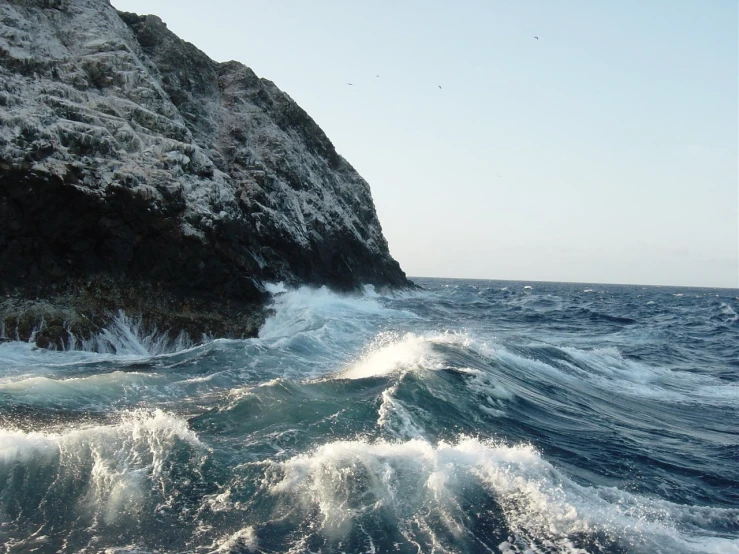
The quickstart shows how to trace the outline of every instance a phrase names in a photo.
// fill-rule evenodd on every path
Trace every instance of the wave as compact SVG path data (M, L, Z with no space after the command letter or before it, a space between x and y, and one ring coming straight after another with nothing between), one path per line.
M442 333L434 332L423 335L413 333L383 332L378 334L364 349L358 360L335 375L339 378L358 379L381 376L399 372L417 370L437 370L448 366L448 361L444 355L449 353L438 349L445 346L458 348L490 356L494 351L487 343L479 341L464 332L447 331Z
M397 318L416 318L416 315L408 311L396 310L383 306L381 297L370 288L365 288L363 293L349 294L342 294L331 291L327 287L313 288L305 286L295 289L289 289L280 284L267 286L267 290L273 294L272 307L274 314L268 318L258 334L260 339L275 339L294 336L307 331L315 331L330 323L351 324L351 318L374 316Z
M717 313L714 318L727 323L735 323L739 321L739 316L732 306L727 302L720 302L717 311Z
M416 422L414 417L408 407L400 400L396 397L399 387L399 383L397 383L382 392L380 405L378 409L378 413L377 426L399 439L404 439L424 437L426 433L422 427Z
M28 432L0 427L0 510L6 514L13 513L26 526L45 527L65 513L71 516L70 523L87 531L109 529L119 532L137 522L141 515L159 505L163 514L167 505L176 507L179 493L188 484L180 482L180 478L188 473L188 469L177 467L182 463L187 464L191 470L202 465L207 457L207 450L184 420L172 414L157 409L127 411L113 425L99 425L58 432ZM22 536L6 538L6 542L24 540Z
M709 375L647 365L624 358L618 349L612 347L584 350L565 346L561 350L575 363L571 367L583 370L581 377L607 391L615 388L620 392L629 395L666 401L689 403L705 403L716 405L736 406L736 400L739 396L739 383L727 383Z
M635 293L618 297L615 286L584 295L582 288L537 284L535 290L498 290L500 284L455 282L420 292L336 294L324 289L271 287L273 312L259 338L175 344L124 315L93 343L75 342L77 350L51 352L18 342L0 343L0 521L0 542L11 550L260 552L417 551L458 552L727 552L739 550L734 431L738 391L733 299L683 297L678 303L669 291L650 294L657 308Z
M624 325L632 325L636 323L636 320L632 318L623 316L619 316L583 308L581 308L575 311L576 315L580 316L584 316L591 320L596 322L599 321Z
M707 521L723 523L739 517L739 510L684 506L647 498L613 488L579 486L547 462L533 447L526 445L510 446L463 436L455 443L441 442L435 445L421 439L399 442L335 441L276 465L269 490L290 506L299 506L306 521L302 533L321 533L331 541L356 550L369 547L370 530L383 529L384 537L373 534L374 547L385 552L395 543L416 546L419 550L445 552L504 548L511 552L602 552L611 547L632 552L706 552L707 547L717 552L738 547L739 542L725 539L701 526Z
M80 409L104 411L114 405L130 402L135 402L143 396L150 398L156 395L157 384L164 380L161 376L147 373L113 371L115 372L94 374L84 377L74 377L63 379L54 379L41 376L37 376L0 383L0 398L12 402L22 401L26 405L37 405L41 407L52 407L66 409Z
M339 377L347 379L358 379L381 376L403 370L424 369L431 369L441 367L442 360L432 352L432 341L411 333L400 336L395 332L380 333L366 348L364 353L358 361L339 373Z
M213 554L239 552L258 552L258 541L253 526L248 526L224 537L210 546L209 554Z

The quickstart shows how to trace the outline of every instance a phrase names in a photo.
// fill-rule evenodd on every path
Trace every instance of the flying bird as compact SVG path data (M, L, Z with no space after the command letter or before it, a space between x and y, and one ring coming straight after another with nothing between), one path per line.
M348 86L353 86L353 83L347 83Z
M539 37L537 36L533 37L537 40L539 40Z
M438 85L438 88L441 89L442 89L441 85Z

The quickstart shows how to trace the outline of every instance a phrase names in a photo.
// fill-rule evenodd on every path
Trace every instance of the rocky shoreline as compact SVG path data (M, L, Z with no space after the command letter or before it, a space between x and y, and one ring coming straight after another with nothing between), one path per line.
M203 334L239 338L255 336L264 319L266 294L250 277L250 267L224 257L225 248L216 237L216 249L195 238L184 236L173 220L153 211L144 201L124 189L102 200L65 185L59 177L7 170L0 175L0 266L3 270L0 286L0 330L5 337L25 341L31 340L41 347L65 348L74 337L88 337L104 329L120 310L139 318L146 327L167 330L173 337L184 331L195 341Z
M38 347L64 350L77 348L85 341L97 336L112 325L115 319L125 313L137 321L145 335L158 334L166 343L174 343L180 336L187 342L196 343L211 337L246 338L255 337L269 312L264 302L244 303L225 302L221 304L192 298L184 300L147 284L133 281L116 281L106 278L98 278L84 282L70 283L60 290L50 290L34 299L24 292L13 291L0 300L0 341L16 340L33 343Z

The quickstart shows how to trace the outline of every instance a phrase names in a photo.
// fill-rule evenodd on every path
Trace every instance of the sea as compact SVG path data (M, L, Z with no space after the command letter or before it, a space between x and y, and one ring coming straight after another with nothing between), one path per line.
M368 287L356 295L271 284L272 312L256 339L235 340L207 337L175 340L123 313L95 338L71 337L66 351L49 351L13 339L0 344L0 546L1 552L214 553L739 553L739 290L417 278L418 290L385 292Z

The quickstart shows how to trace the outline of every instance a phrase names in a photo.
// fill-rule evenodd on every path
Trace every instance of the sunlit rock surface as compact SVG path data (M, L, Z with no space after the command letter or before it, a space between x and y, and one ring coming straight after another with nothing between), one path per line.
M172 33L158 17L117 12L106 0L5 0L0 3L0 294L6 337L26 339L42 320L38 344L60 344L68 328L85 333L119 309L143 316L148 323L177 331L233 336L253 335L261 320L265 295L262 283L276 281L327 285L347 291L364 283L395 287L408 285L404 273L390 255L372 201L369 186L338 153L320 128L288 95L238 62L218 63Z

